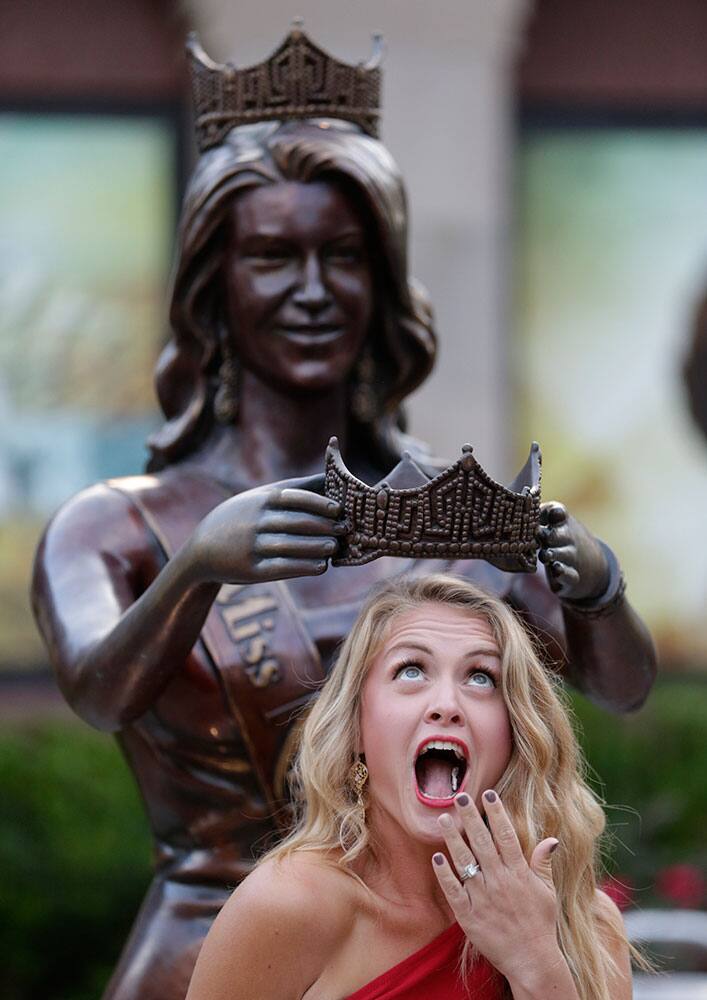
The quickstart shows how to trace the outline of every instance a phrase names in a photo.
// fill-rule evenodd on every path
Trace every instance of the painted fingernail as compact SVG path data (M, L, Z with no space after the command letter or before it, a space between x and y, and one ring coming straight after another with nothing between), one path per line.
M466 793L462 793L457 796L455 800L458 806L464 807L468 806L470 801L469 797Z
M489 790L484 793L484 798L487 802L491 803L496 802L497 796L494 790Z
M559 845L559 841L556 841L550 846L549 850L549 854L551 854L556 850Z
M444 864L444 855L440 853L435 853L433 856L433 860L436 865L440 866Z
M442 827L447 828L453 828L453 823L452 818L447 814L445 813L439 816L439 823Z

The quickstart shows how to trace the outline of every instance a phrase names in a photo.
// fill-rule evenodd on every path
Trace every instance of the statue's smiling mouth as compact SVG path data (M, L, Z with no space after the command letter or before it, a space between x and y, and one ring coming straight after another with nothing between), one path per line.
M414 767L416 789L418 797L424 804L434 806L447 806L453 801L454 797L461 789L468 770L468 752L462 741L434 738L425 741L418 750Z
M281 333L293 342L308 346L328 343L339 338L344 331L343 325L337 324L331 324L313 323L282 326Z

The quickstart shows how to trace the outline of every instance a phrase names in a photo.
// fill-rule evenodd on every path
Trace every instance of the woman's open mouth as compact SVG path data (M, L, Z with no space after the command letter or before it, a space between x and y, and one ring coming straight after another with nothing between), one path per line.
M449 807L455 796L462 788L468 769L468 749L462 740L444 738L431 738L424 741L418 748L414 766L415 788L418 799L426 806L445 808Z

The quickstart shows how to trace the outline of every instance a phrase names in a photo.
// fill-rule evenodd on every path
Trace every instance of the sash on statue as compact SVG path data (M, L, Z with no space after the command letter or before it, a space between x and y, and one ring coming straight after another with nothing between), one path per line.
M291 725L327 676L317 649L306 630L285 581L244 585L226 585L221 588L204 624L199 641L219 678L226 701L240 728L264 794L275 818L283 827L288 825L286 777L297 727ZM164 475L161 489L150 479L150 489L126 491L118 482L110 482L133 503L168 560L187 539L200 519L230 495L224 486L211 479L180 471L178 475Z

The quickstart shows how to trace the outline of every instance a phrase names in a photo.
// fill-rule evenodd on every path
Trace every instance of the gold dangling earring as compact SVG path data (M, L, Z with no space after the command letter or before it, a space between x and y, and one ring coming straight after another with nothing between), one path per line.
M362 792L367 782L369 773L366 765L363 760L359 759L351 766L349 774L349 782L357 798L357 803L360 807L365 808Z

